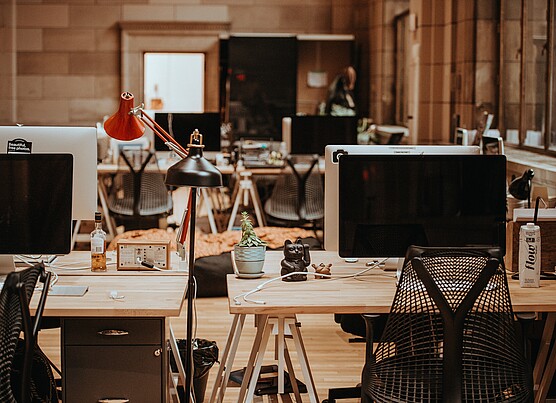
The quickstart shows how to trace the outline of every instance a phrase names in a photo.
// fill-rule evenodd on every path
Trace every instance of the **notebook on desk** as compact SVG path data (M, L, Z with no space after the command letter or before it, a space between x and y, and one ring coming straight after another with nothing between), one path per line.
M81 286L80 285L68 286L62 286L56 285L52 286L47 295L54 296L75 296L80 297L84 296L87 291L89 287L85 285Z

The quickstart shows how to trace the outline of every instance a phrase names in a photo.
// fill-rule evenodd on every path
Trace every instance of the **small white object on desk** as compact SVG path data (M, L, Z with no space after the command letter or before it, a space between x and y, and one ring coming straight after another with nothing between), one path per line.
M113 299L114 300L121 300L125 298L125 296L120 294L119 294L117 290L111 290L109 293L109 298Z
M85 295L88 290L88 286L63 286L57 285L51 287L48 293L49 296L76 296L81 297Z

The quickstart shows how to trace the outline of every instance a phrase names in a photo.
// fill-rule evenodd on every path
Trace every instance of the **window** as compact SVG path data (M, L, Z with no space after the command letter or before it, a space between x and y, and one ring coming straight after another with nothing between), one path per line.
M201 53L160 53L146 52L144 56L144 96L146 109L163 110L174 112L189 112L200 113L204 112L205 84L205 55Z
M500 129L507 143L534 150L556 152L556 123L553 110L555 90L553 81L554 51L554 32L556 25L554 14L554 4L556 0L501 0L501 24L500 28L501 58L501 75Z

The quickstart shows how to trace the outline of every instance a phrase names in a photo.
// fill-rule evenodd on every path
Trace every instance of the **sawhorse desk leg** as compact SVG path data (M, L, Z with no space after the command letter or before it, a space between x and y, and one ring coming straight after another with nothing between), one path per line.
M207 212L207 216L209 221L209 225L211 230L211 233L216 234L218 233L215 220L214 217L213 206L210 195L209 194L209 190L206 188L202 188L200 189L201 195L199 205L203 202L205 203Z
M285 342L286 330L286 325L289 329L294 341L297 354L311 403L318 403L319 401L304 345L301 336L300 327L295 316L285 316L281 315L269 317L268 315L260 315L258 325L257 333L245 372L238 400L240 402L252 403L253 398L261 370L264 356L271 335L277 328L276 353L278 364L278 394L284 394L284 368L287 367L296 401L301 401L301 395L297 386L294 370L288 350Z
M278 394L285 394L285 387L284 370L287 369L296 401L301 402L301 395L297 383L290 355L286 344L287 330L291 333L311 403L319 402L305 349L299 329L300 325L294 316L280 316L256 315L257 331L245 371L238 398L238 402L252 403L257 382L260 374L264 357L271 334L276 333L275 353L278 364ZM237 314L234 318L216 378L216 382L211 395L210 403L222 402L239 342L245 319L245 315Z
M246 316L245 314L236 314L234 317L225 348L221 360L213 389L208 403L223 402L224 396L237 350L244 324Z
M233 205L228 225L227 230L231 232L241 202L244 206L247 206L249 201L249 197L251 197L257 220L258 226L266 226L266 221L263 212L259 196L254 183L252 180L252 174L248 171L242 171L240 174L240 179L233 193Z
M533 374L533 380L535 392L535 403L545 402L556 368L556 346L553 345L551 351L552 337L556 324L556 313L551 312L547 314L547 317L544 328L539 349L535 363ZM550 356L548 356L549 350L550 352Z

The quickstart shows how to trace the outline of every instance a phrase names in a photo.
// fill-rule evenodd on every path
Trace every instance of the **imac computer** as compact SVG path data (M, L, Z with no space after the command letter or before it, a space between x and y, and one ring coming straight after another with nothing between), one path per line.
M325 149L325 200L324 204L325 208L324 225L324 245L326 250L331 251L338 251L338 224L339 176L339 160L342 155L348 155L395 154L393 155L408 154L479 154L481 149L477 146L431 145L328 145Z
M0 154L0 187L2 191L0 195L0 273L4 274L14 270L13 255L68 254L71 248L73 164L74 158L71 154Z
M339 159L339 256L346 258L403 258L409 245L441 247L499 246L503 255L505 250L506 204L506 157L498 155L398 155L346 155Z
M164 113L156 112L154 119L163 129L169 133L186 149L189 142L191 133L197 128L203 136L204 152L219 152L221 149L221 125L220 114L216 112L198 113ZM169 149L158 136L154 136L155 151L168 151Z
M352 116L322 116L318 115L312 116L295 116L283 118L282 123L282 139L286 145L286 151L290 154L301 154L308 155L317 154L322 156L325 152L325 147L330 144L346 144L357 145L358 123L358 117Z
M29 153L33 154L42 153L68 153L74 155L73 190L73 211L72 216L74 220L94 220L94 214L97 209L97 135L95 127L60 127L38 126L0 126L0 153Z

